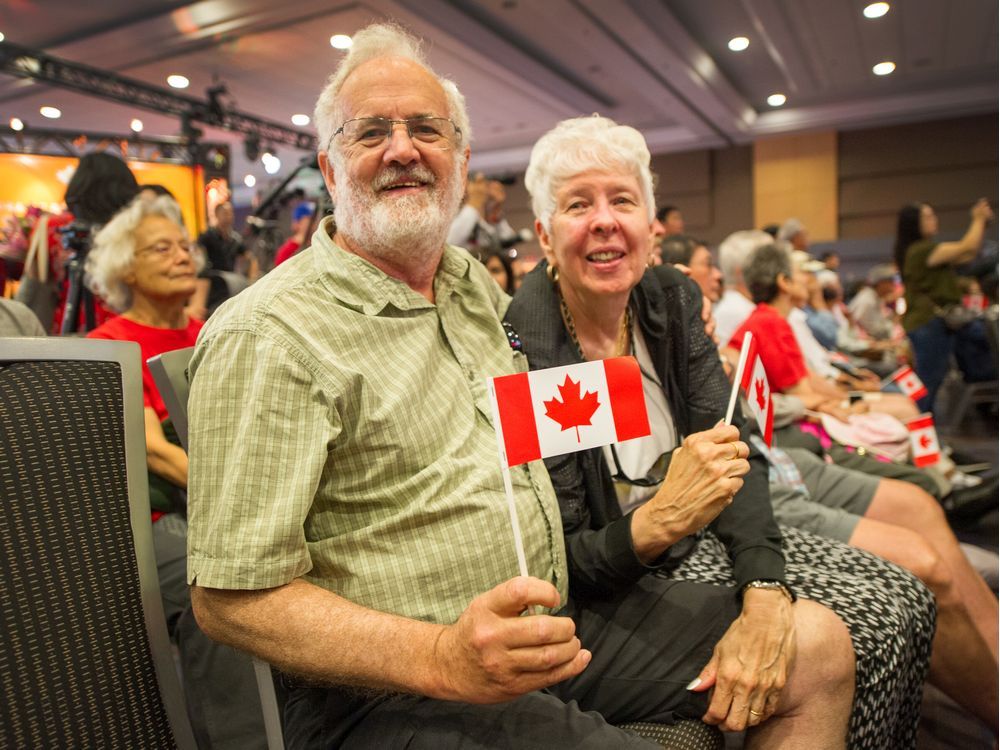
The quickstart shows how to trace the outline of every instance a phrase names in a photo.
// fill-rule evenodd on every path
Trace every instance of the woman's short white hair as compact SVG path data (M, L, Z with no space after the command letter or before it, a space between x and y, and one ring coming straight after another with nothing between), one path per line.
M136 249L135 232L146 217L162 217L172 221L184 229L184 225L178 203L168 196L160 196L152 200L144 199L139 196L113 216L111 220L101 228L93 238L92 247L85 260L85 273L88 287L104 300L108 306L119 312L127 310L132 305L132 292L123 280L134 263ZM200 266L200 256L195 257L196 266Z
M551 231L551 218L556 206L556 193L564 182L576 175L590 170L611 171L627 170L638 179L647 208L649 223L653 222L655 215L654 180L650 167L650 154L642 133L631 127L617 124L613 120L595 115L564 120L538 140L532 150L525 178L525 185L531 197L535 217L547 231Z
M454 82L435 73L428 63L423 53L421 40L396 24L387 23L370 25L353 36L353 43L348 53L330 76L316 103L313 118L317 131L320 151L328 151L333 134L346 118L339 96L345 81L353 71L366 62L380 57L395 57L408 59L422 66L435 77L444 89L448 107L448 114L460 131L459 150L464 149L471 139L471 129L464 98Z
M725 284L729 286L739 285L743 281L742 270L745 263L750 254L760 247L775 243L775 239L766 232L756 229L735 231L725 238L720 244L718 250L720 269L723 275Z

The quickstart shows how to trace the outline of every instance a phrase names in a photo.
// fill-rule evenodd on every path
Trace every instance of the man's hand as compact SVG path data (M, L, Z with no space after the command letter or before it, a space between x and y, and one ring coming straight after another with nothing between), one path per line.
M473 178L468 181L466 188L466 200L467 204L476 209L482 218L485 216L485 211L489 190L489 182L482 173L477 173Z
M474 599L455 624L443 628L434 646L434 661L440 665L441 698L475 703L498 703L546 687L579 674L590 663L591 653L583 648L575 634L575 624L570 618L541 615L520 616L531 606L538 605L553 608L559 605L559 593L550 583L534 578L518 577L507 581Z
M763 722L775 713L795 652L794 623L791 604L781 591L750 589L745 592L742 613L715 647L712 658L699 675L697 684L689 689L699 692L714 688L709 707L702 720L719 726L726 731L740 731Z
M735 426L720 424L710 430L689 435L673 454L668 472L662 485L652 499L634 512L631 527L634 549L644 563L656 559L669 545L709 524L732 500L743 484L742 478L749 470L749 447L739 439L739 432Z

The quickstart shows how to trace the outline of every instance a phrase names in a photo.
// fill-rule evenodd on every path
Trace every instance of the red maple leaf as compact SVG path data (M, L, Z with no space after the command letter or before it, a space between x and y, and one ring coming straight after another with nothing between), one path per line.
M766 402L765 395L766 391L763 379L757 379L754 384L756 389L756 397L759 410L763 412L766 406Z
M931 440L927 434L922 434L918 441L921 447L925 449L931 444Z
M557 386L562 402L557 397L543 402L546 409L546 416L560 424L562 431L572 428L576 428L577 441L580 442L579 427L591 425L591 418L600 406L596 392L587 392L581 398L580 391L580 383L566 375L564 384Z

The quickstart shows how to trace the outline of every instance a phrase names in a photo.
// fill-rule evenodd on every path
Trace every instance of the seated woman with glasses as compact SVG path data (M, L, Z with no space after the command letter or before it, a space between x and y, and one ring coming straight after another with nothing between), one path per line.
M154 545L160 590L169 631L179 648L185 694L200 746L266 747L262 715L249 657L208 639L199 629L191 609L186 576L186 521L182 491L187 486L188 458L168 420L168 412L145 361L153 356L193 345L203 323L187 315L184 309L196 288L199 264L183 224L179 207L173 199L165 196L150 200L136 199L113 217L96 236L86 261L86 273L92 290L121 314L88 333L88 338L136 341L141 349L145 431Z
M738 417L732 427L722 424L730 387L701 317L702 297L696 285L668 265L649 269L654 204L649 150L638 131L597 116L564 121L535 144L525 179L536 216L535 226L546 259L524 280L507 313L533 370L622 355L634 355L641 367L652 432L649 437L546 460L560 503L572 581L586 580L590 595L610 595L650 574L737 587L742 598L742 613L695 672L694 691L715 687L706 720L738 729L742 720L726 715L741 705L746 726L754 727L766 719L782 692L771 667L782 659L794 628L785 591L827 605L846 623L854 646L856 680L848 743L851 748L906 747L914 745L935 614L931 593L908 573L849 547L792 529L779 531L771 512L766 461L748 445L749 427Z

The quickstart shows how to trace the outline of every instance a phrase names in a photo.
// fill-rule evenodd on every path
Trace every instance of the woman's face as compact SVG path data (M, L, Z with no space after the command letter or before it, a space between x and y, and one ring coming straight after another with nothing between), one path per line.
M507 272L502 261L497 256L490 256L487 260L486 267L498 285L505 291L507 291L509 282Z
M936 235L938 231L938 219L934 210L930 205L922 204L920 212L920 230L922 237L926 238Z
M710 251L705 246L698 246L692 254L689 264L692 279L699 285L703 294L713 303L719 301L721 294L721 286L722 276L720 271L713 261Z
M142 220L134 234L135 252L132 266L123 279L133 292L153 300L173 301L188 297L195 291L196 271L186 232L172 220L161 216L148 216Z
M637 177L627 172L587 171L576 175L563 183L556 193L556 207L551 220L551 232L547 232L536 222L541 246L549 263L557 267L564 293L570 291L577 296L627 295L641 278L647 266L650 250L651 227L641 188Z

